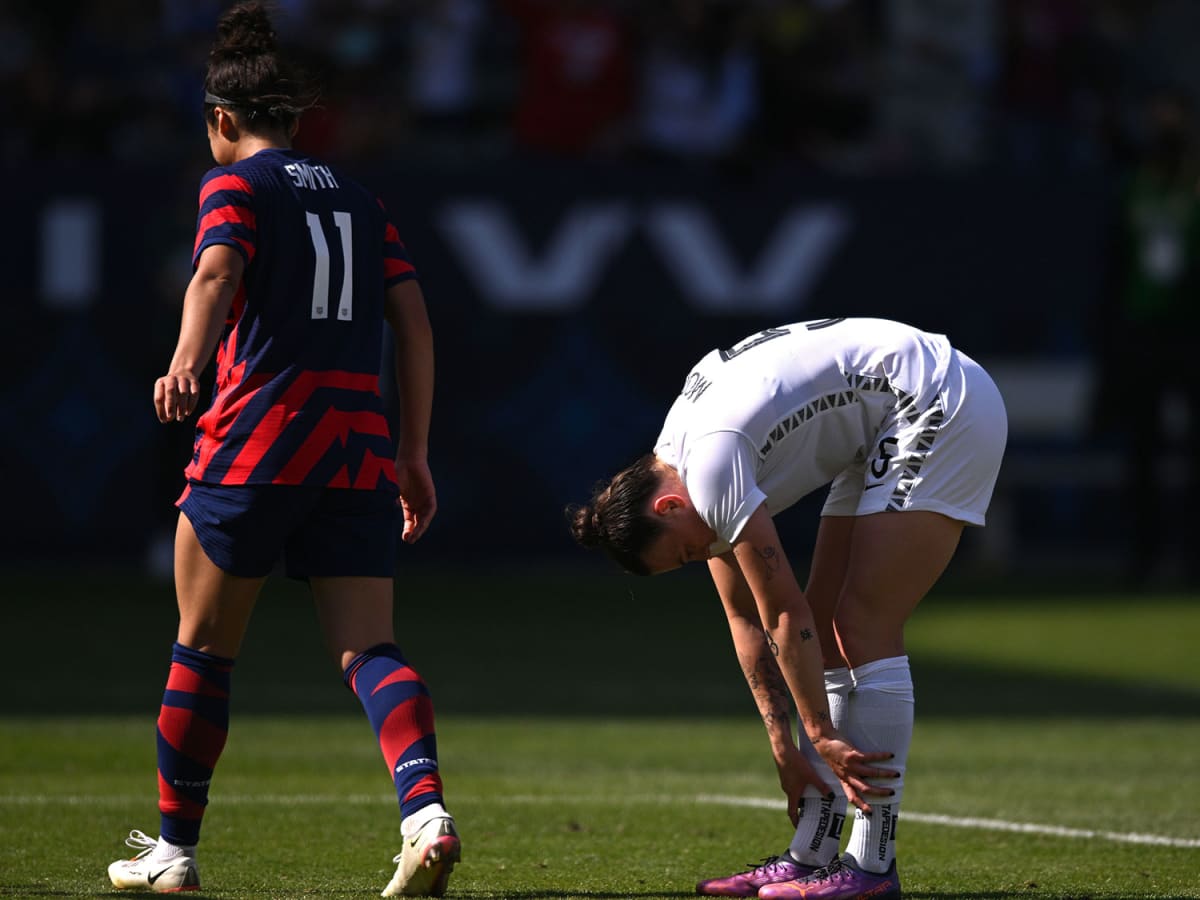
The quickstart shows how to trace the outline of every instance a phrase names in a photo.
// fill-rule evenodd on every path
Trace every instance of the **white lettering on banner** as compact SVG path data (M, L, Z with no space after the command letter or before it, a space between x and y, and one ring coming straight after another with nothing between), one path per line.
M707 211L692 205L672 204L652 207L647 217L647 230L680 286L695 306L706 312L728 313L781 311L799 306L848 230L848 216L833 206L793 208L777 227L758 257L757 264L741 273Z
M79 310L88 308L93 304L102 287L102 211L98 201L84 198L60 198L52 201L42 209L40 224L40 251L41 261L39 293L44 305L50 308L64 310Z
M490 202L449 204L438 216L439 224L471 275L481 296L491 305L507 311L572 312L583 306L599 281L603 265L610 260L633 228L633 218L626 204L584 205L572 209L552 236L540 259L533 257L503 206Z
M439 214L438 222L484 300L493 307L507 311L567 313L578 310L593 295L607 267L641 222L684 297L696 308L711 313L779 312L798 309L832 256L838 251L851 224L845 209L830 205L791 208L782 218L751 267L741 270L713 222L712 214L700 205L670 203L649 206L639 221L627 204L581 205L570 209L538 258L532 254L508 211L500 203L481 201L448 204Z

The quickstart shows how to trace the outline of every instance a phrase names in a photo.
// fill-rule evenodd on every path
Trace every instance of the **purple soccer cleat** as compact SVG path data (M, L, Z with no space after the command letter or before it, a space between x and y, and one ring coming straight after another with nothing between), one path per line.
M702 881L696 885L696 893L702 895L732 897L759 897L759 887L780 882L787 882L806 877L817 870L813 867L796 862L785 854L764 859L761 864L748 871L730 876Z
M764 885L757 895L764 900L901 900L900 884L894 860L887 872L882 874L867 872L860 869L846 857L838 857L829 865L817 870L810 877L784 882Z

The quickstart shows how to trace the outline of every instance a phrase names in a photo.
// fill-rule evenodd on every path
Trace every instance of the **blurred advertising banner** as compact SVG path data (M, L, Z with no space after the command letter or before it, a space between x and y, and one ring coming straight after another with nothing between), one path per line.
M943 333L980 361L1015 373L1068 370L1077 383L1088 362L1093 328L1105 287L1104 265L1111 187L1103 179L1035 180L990 175L853 179L794 172L711 171L683 166L486 162L469 165L404 164L350 173L379 192L407 244L426 293L438 347L438 380L431 459L442 505L433 529L415 554L432 558L572 557L561 508L588 495L591 485L649 448L664 414L692 363L710 349L772 324L835 316L884 316ZM3 240L9 337L0 406L6 425L2 451L12 508L0 557L10 562L53 558L136 561L153 535L170 527L192 429L158 426L150 404L153 381L171 358L189 265L199 171L82 171L72 168L7 181ZM1041 381L1021 389L1035 399L1043 394Z

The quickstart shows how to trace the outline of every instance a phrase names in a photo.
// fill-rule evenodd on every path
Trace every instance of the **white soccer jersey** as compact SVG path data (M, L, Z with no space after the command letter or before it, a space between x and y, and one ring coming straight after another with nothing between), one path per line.
M959 372L959 359L946 338L896 322L878 319L827 319L787 325L753 334L730 349L710 351L692 370L667 416L653 452L678 471L700 516L725 543L734 541L752 513L764 502L772 516L852 467L865 465L866 491L871 492L870 459L888 471L889 481L877 485L892 496L906 489L901 463L891 465L899 432L902 452L938 427L947 412L938 398L950 371ZM908 488L918 475L909 471Z

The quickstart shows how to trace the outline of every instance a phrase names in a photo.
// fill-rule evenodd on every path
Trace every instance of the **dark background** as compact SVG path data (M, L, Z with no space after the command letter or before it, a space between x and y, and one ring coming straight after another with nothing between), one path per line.
M577 564L561 508L649 447L688 367L708 350L770 325L823 316L885 315L943 333L994 372L1009 405L1012 440L987 530L968 534L958 567L987 576L1049 570L1092 576L1123 572L1131 531L1121 422L1176 411L1153 465L1164 473L1162 582L1181 577L1190 555L1179 488L1194 464L1187 409L1166 395L1124 415L1096 417L1113 379L1134 381L1152 359L1108 354L1119 288L1121 187L1154 148L1153 103L1165 95L1184 99L1185 164L1194 163L1189 99L1200 80L1185 34L1199 15L1193 3L970 0L966 3L675 0L671 2L295 1L277 5L279 35L324 85L320 107L307 114L298 143L372 186L387 204L419 270L436 333L438 382L431 455L441 506L433 530L403 559L465 569L507 562ZM4 181L0 248L6 328L0 375L0 461L6 502L0 563L11 566L100 566L162 574L192 429L160 427L153 418L150 389L172 353L193 235L197 184L209 164L200 107L204 59L222 3L179 0L41 4L16 0L0 8L0 173ZM819 496L779 520L801 555L814 530Z

